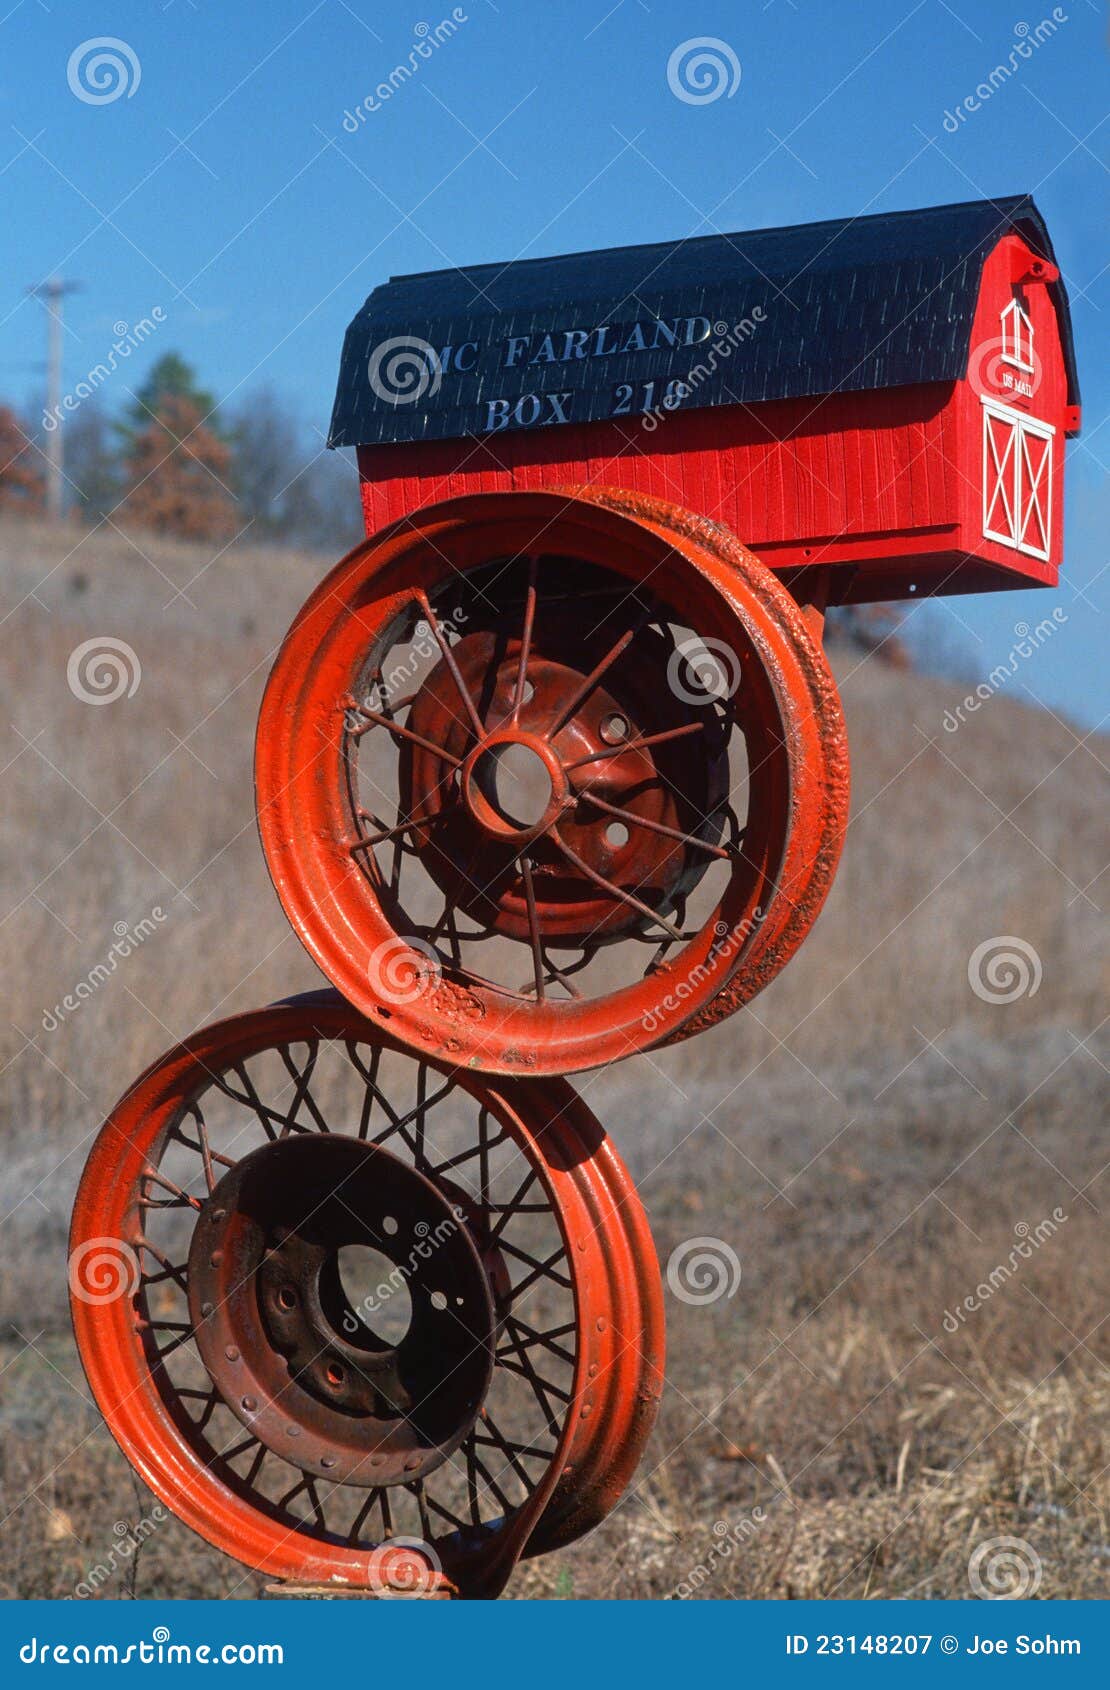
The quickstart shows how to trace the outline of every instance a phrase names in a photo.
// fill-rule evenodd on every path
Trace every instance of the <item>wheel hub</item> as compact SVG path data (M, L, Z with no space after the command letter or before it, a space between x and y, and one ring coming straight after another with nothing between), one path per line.
M537 735L517 730L500 730L489 735L468 758L461 773L462 800L473 823L492 838L523 845L547 831L574 802L564 765L549 743Z
M190 1310L202 1359L226 1404L260 1441L302 1469L367 1488L417 1480L441 1464L466 1437L489 1384L496 1321L488 1278L459 1200L380 1147L337 1135L314 1134L276 1140L247 1157L219 1181L198 1218L189 1255ZM353 1246L369 1247L391 1264L376 1289L358 1304L343 1286L339 1253ZM404 1288L412 1313L404 1337L392 1344L374 1329L374 1314Z
M428 873L446 895L476 920L516 940L531 938L520 858L526 851L534 884L539 930L545 943L571 945L615 939L644 919L598 886L598 875L660 912L670 912L705 870L705 856L684 850L666 830L719 838L720 824L712 819L728 783L726 762L708 710L675 697L664 682L667 646L649 629L640 633L633 657L621 658L581 697L596 651L613 642L612 626L592 642L563 617L549 617L542 629L538 617L525 694L518 702L518 652L494 632L477 632L460 639L451 652L464 684L479 702L486 732L477 745L459 714L457 685L444 663L433 670L414 698L409 723L425 744L406 743L402 757L402 811L422 820L412 833ZM680 735L699 724L699 756L691 757ZM639 741L678 729L679 738L639 749ZM556 831L577 862L552 837Z

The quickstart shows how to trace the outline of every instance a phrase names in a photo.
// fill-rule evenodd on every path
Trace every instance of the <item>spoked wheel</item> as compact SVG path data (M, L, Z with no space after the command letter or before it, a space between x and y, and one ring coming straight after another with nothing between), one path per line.
M496 1596L520 1555L569 1541L604 1518L630 1477L654 1417L662 1366L662 1298L649 1230L626 1170L591 1115L565 1083L485 1085L416 1063L331 992L217 1023L167 1054L128 1091L99 1134L80 1185L71 1233L71 1303L82 1363L111 1431L145 1482L189 1525L225 1552L279 1579Z
M847 795L843 724L832 678L796 604L765 568L722 530L654 501L580 491L477 495L422 509L352 552L307 602L277 658L261 709L256 763L259 827L274 883L297 933L341 992L411 1047L494 1072L548 1074L586 1068L673 1039L734 1009L777 972L816 917L836 863Z

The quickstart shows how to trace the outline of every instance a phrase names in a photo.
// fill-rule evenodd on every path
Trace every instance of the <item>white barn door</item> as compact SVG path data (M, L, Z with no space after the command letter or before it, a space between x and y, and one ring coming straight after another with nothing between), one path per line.
M994 401L983 400L983 536L1042 560L1049 560L1051 548L1053 426Z

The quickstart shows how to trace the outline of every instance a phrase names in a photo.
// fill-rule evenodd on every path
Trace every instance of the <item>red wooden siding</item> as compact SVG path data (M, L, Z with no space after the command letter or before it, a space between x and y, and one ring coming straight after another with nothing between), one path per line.
M1043 281L1020 286L1019 297L1032 325L1037 364L1032 397L1004 385L1008 367L999 363L1000 316L1033 256L1015 236L1001 240L985 266L973 333L970 379L754 405L681 410L468 439L359 448L366 525L369 533L425 504L461 493L582 483L645 491L723 523L778 571L831 565L833 599L856 602L918 593L974 591L1056 579L1062 551L1062 473L1066 410L1066 379L1055 311ZM1053 426L1051 549L1048 561L983 536L983 391Z

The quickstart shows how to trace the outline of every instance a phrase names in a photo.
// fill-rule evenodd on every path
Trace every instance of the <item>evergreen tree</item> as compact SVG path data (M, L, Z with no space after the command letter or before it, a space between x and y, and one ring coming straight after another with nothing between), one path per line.
M215 403L213 396L198 386L192 366L172 351L156 361L118 427L123 445L124 496L118 509L119 520L160 533L207 541L224 539L236 531L237 521L234 496L230 488L231 448L213 418Z
M156 410L134 437L125 452L127 490L115 514L119 521L164 534L206 541L228 538L238 527L234 497L227 486L232 456L228 445L204 422L204 413L193 399L180 395L163 395L158 400Z

